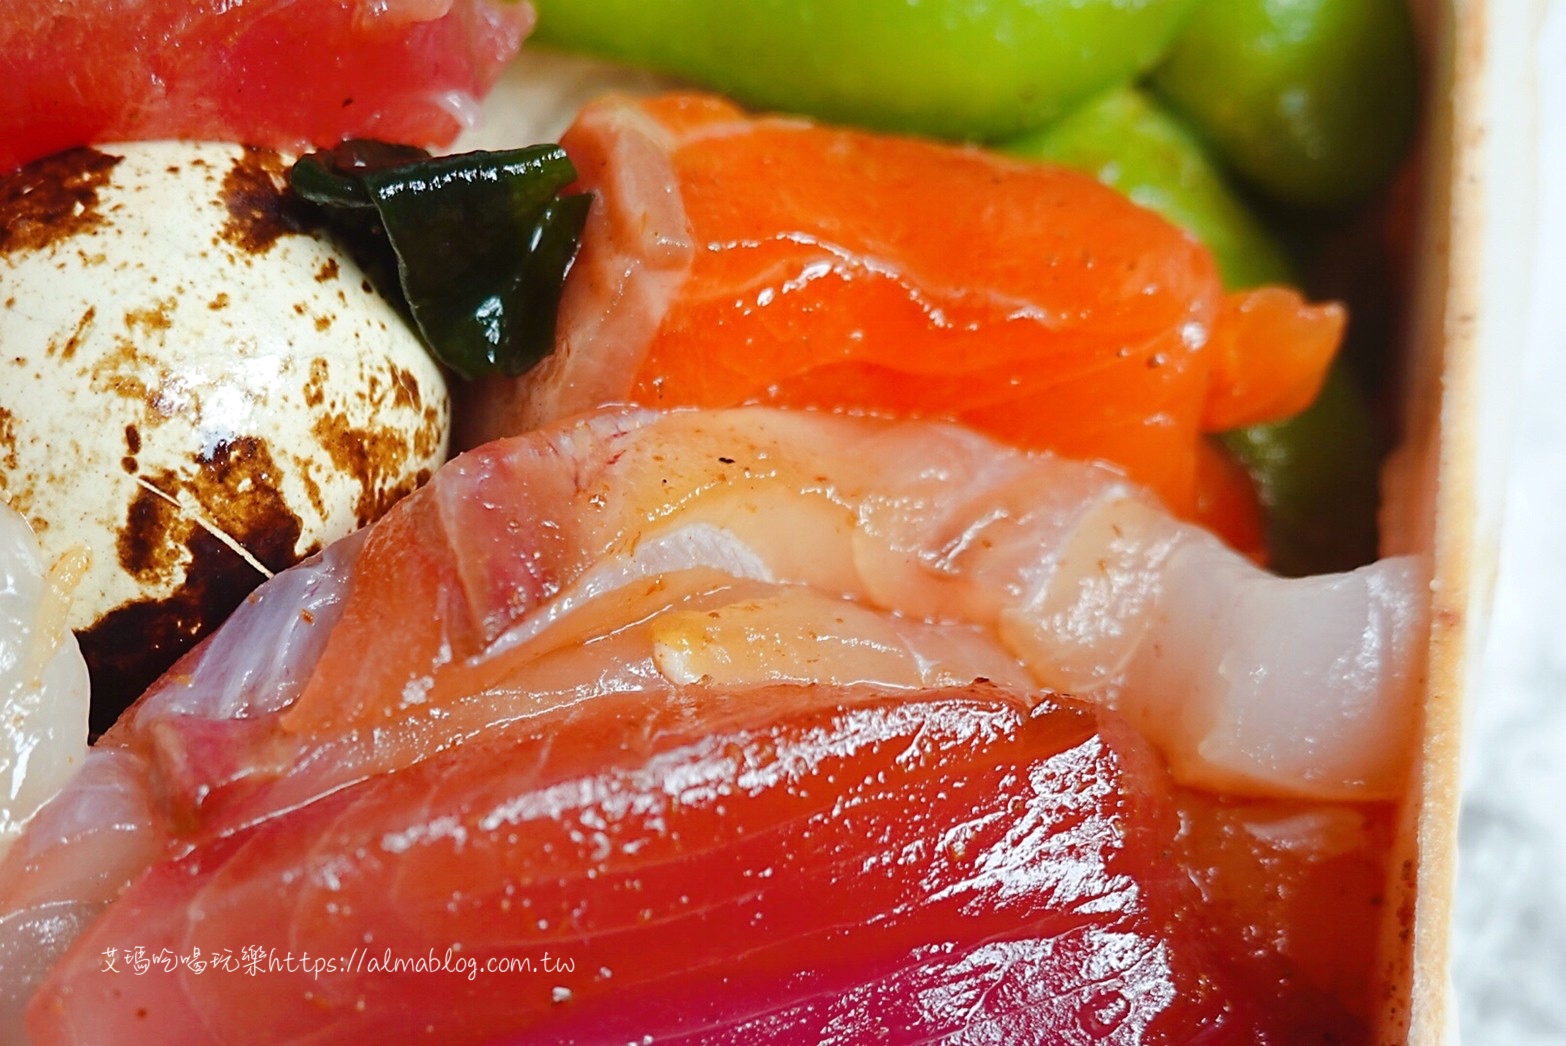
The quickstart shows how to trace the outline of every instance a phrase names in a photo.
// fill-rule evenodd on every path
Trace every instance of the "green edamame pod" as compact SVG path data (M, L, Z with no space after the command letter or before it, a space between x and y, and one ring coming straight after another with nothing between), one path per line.
M1185 31L1153 76L1154 86L1215 146L1229 164L1262 191L1284 203L1315 208L1335 208L1354 203L1386 181L1410 143L1416 114L1417 58L1414 34L1404 0L1202 0Z
M1289 576L1346 570L1374 561L1377 551L1376 511L1379 501L1379 448L1365 397L1342 362L1333 367L1321 393L1310 408L1288 421L1225 433L1224 442L1250 470L1267 512L1267 540L1271 568Z
M1299 281L1291 259L1272 235L1235 194L1193 133L1143 92L1130 86L1113 90L1047 128L1007 142L1002 149L1022 157L1047 160L1081 170L1192 233L1213 252L1226 286L1235 288Z
M646 66L720 90L751 106L784 110L883 129L975 140L993 140L1039 126L1113 85L1131 80L1157 62L1186 21L1195 0L802 0L537 0L538 41Z

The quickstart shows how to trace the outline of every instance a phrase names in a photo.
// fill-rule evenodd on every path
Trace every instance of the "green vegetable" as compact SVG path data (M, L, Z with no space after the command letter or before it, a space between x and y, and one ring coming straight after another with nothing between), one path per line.
M375 275L396 270L396 287L381 287L388 297L400 297L419 334L436 359L467 379L493 373L521 374L552 352L560 292L577 248L590 201L588 195L558 196L576 177L575 169L559 146L543 145L516 150L431 158L421 150L355 140L302 158L290 172L293 191L319 205L358 249L375 257L367 267Z
M1378 444L1364 397L1341 362L1334 366L1318 399L1306 411L1287 421L1226 433L1223 442L1247 465L1267 510L1267 539L1271 568L1289 576L1351 569L1373 561L1377 555Z
M1113 85L1128 82L1157 62L1187 19L1195 0L685 0L538 0L538 41L640 64L719 89L746 103L878 128L956 138L993 140L1039 126Z
M1052 161L1088 173L1193 234L1213 252L1225 284L1231 288L1298 282L1291 259L1275 239L1233 191L1192 132L1141 91L1126 87L1115 89L1045 129L1006 143L1004 150L1028 158Z
M1409 144L1416 116L1417 60L1413 29L1403 0L1202 0L1190 23L1152 79L1155 87L1207 137L1235 170L1280 202L1315 208L1343 207L1357 201L1387 180Z

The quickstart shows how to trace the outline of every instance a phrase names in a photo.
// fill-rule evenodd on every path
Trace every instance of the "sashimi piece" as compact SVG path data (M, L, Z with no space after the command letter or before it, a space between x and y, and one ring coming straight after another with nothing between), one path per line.
M347 137L370 137L421 145L446 144L477 118L478 105L534 23L527 3L504 0L11 0L0 26L0 173L69 147L97 142L174 138L231 141L286 150L332 145Z
M1178 780L1219 792L1257 794L1257 777L1294 783L1296 794L1348 800L1399 796L1416 717L1417 657L1425 626L1421 595L1427 588L1425 566L1411 557L1390 558L1352 572L1284 580L1214 546L1192 543L1176 549L1163 564L1163 592L1148 628L1149 641L1139 647L1127 672L1129 679L1157 678L1159 685L1130 687L1119 705L1166 755ZM1364 672L1372 660L1394 670L1368 686ZM1390 738L1401 738L1402 755L1392 755L1384 746ZM1277 679L1288 679L1293 700L1281 694ZM1327 649L1340 651L1335 659L1321 656Z
M1187 517L1194 511L1200 433L1229 417L1276 416L1302 408L1316 393L1343 329L1341 308L1309 305L1281 287L1224 297L1209 253L1180 230L1076 172L923 141L818 126L796 119L750 118L725 101L696 94L639 100L613 99L588 107L561 141L581 172L579 187L597 194L578 263L566 282L556 355L514 385L477 390L479 423L465 435L471 441L512 434L608 402L714 407L754 403L957 420L1019 446L1115 464ZM1226 346L1217 367L1209 343Z
M1332 358L1343 335L1347 315L1341 308L1304 306L1295 292L1282 287L1269 286L1226 296L1215 321L1210 349L1215 370L1204 404L1201 425L1205 432L1220 432L1289 418L1306 409L1319 395L1327 375L1323 362Z
M1074 703L1047 702L1031 710L987 686L904 698L807 686L749 695L689 692L673 703L629 695L583 706L524 737L468 744L402 772L378 777L152 869L80 938L31 1003L28 1028L37 1044L119 1041L391 1041L413 1029L442 1042L642 1041L682 1035L705 1041L862 1042L874 1031L901 1040L951 1034L991 1041L1252 1041L1318 1032L1342 1017L1326 1005L1303 1026L1273 1027L1265 1009L1272 995L1236 991L1233 965L1188 914L1192 886L1166 858L1178 826L1157 761L1122 726ZM145 953L227 955L233 971L157 968L137 977L125 952L133 943ZM387 972L377 963L433 956L456 973ZM526 972L492 973L491 961L522 959Z
M24 517L0 500L0 855L0 861L32 815L81 767L86 754L89 683L85 662L66 623L71 593L84 568L85 549L66 554L58 563L45 563L36 537Z
M1284 995L1270 1011L1276 1014L1290 1005L1312 1006L1328 998L1362 1019L1371 1020L1383 1003L1373 971L1384 915L1389 853L1396 833L1397 813L1394 805L1333 804L1238 800L1183 790L1175 795L1182 822L1175 857L1202 892L1202 919L1228 948L1244 949L1253 959L1239 972L1257 991L1271 987Z
M958 427L750 408L710 412L603 411L462 456L373 527L263 585L220 630L142 698L94 753L93 767L40 812L0 880L0 943L55 956L83 929L155 914L130 898L206 873L238 886L257 861L337 819L335 804L441 776L471 757L494 779L534 764L586 775L648 757L661 722L693 739L772 716L811 715L864 694L913 701L928 687L998 679L1018 716L1065 690L1135 716L1184 778L1252 793L1364 799L1396 794L1408 730L1407 679L1423 581L1415 561L1390 561L1354 574L1296 582L1270 578L1109 470L1010 449ZM905 1010L960 978L977 992L1010 997L1016 975L1044 961L1039 950L1008 953L989 945L950 962L860 969L808 1003L758 1000L763 1022ZM1255 945L1247 992L1282 984L1294 1001L1336 988L1298 982L1293 953L1265 942L1270 913L1248 900L1243 860L1195 854L1210 893L1241 896L1215 924ZM1314 881L1315 835L1276 831L1303 859L1275 867L1279 890ZM1365 840L1348 851L1376 870L1381 851ZM1373 901L1337 893L1340 910L1359 912ZM398 933L399 922L375 917L376 932Z
M817 670L827 682L922 687L986 678L1023 688L1079 694L1122 707L1145 726L1184 781L1248 794L1373 799L1399 794L1413 725L1410 697L1422 581L1418 563L1395 559L1346 575L1291 581L1271 578L1198 528L1175 521L1117 474L1089 465L1009 450L958 427L749 408L718 412L600 412L461 456L344 551L309 568L331 596L289 613L308 585L278 577L205 649L152 689L107 739L146 754L165 798L194 836L221 835L364 777L399 768L494 729L611 691L664 691L709 677L737 687L800 679ZM208 659L239 647L290 652L286 685L232 691L232 678Z
M57 831L61 818L51 815L50 801L91 763L87 743L89 683L86 665L66 622L70 596L84 566L85 552L68 553L53 565L45 562L34 534L23 517L0 500L0 972L0 1040L11 1040L31 988L108 897L97 897L92 880L115 860L109 854L74 852L79 864L67 857L69 831ZM158 852L150 849L131 862L138 873ZM126 884L121 880L111 888L115 894Z
M151 776L141 757L121 748L95 748L66 787L31 820L23 837L0 861L0 971L0 1041L20 1042L24 1007L34 990L77 935L154 862L169 853L169 827L160 820L150 788Z
M740 687L817 674L829 682L918 688L985 677L1019 690L1041 688L1092 696L1140 716L1185 778L1249 792L1368 798L1396 794L1409 730L1407 681L1421 585L1415 563L1394 560L1347 576L1301 581L1271 580L1197 529L1174 522L1117 475L1095 467L1008 450L957 427L753 409L704 413L603 412L462 456L373 528L263 585L215 636L157 684L104 741L137 754L181 836L193 841L233 831L365 777L403 767L492 730L614 691L664 692L709 676ZM1247 608L1227 627L1169 607L1220 608ZM1186 703L1178 717L1156 718L1173 692Z
M165 796L190 839L220 836L311 800L346 783L399 767L473 738L524 728L557 710L620 692L669 695L683 683L729 681L740 687L782 680L838 685L868 684L910 690L988 679L1023 692L1033 687L1028 674L989 631L969 624L920 622L813 594L806 588L731 578L712 570L693 569L592 596L582 608L496 659L442 675L441 691L418 686L401 692L411 702L377 727L358 725L300 735L287 729L284 715L232 718L170 714L158 688L107 742L149 752L158 791ZM730 621L743 616L749 635L772 635L774 646L746 645L743 658L719 652L726 666L715 671L709 656L720 651L724 636L712 637L701 652L675 651L696 627ZM794 649L800 614L834 603L842 610L813 622L809 649ZM181 690L180 703L188 704L200 686Z
M28 998L72 940L153 863L189 847L157 792L160 781L182 779L179 765L154 766L159 748L148 754L112 743L95 746L58 794L31 818L22 837L0 859L0 1012L0 1041L23 1041L22 1014ZM313 660L328 629L361 537L353 536L331 546L324 555L274 577L264 593L255 594L235 613L242 627L218 633L184 664L202 698L199 708L169 700L161 709L166 722L235 722L284 707L298 692L291 673ZM85 750L86 677L83 666L79 707L79 745ZM264 645L245 643L246 636L264 634Z
M1416 563L1394 560L1348 575L1293 581L1270 578L1192 527L1180 525L1113 473L1061 460L1010 452L964 430L752 409L663 415L605 414L465 456L369 538L343 620L285 725L304 733L374 725L407 714L409 686L427 703L470 692L479 673L497 671L516 644L506 632L540 602L565 599L576 585L603 586L669 570L673 562L636 565L639 557L703 534L706 562L755 579L801 585L917 619L962 621L989 627L1042 687L1078 694L1123 687L1122 701L1137 703L1176 685L1192 722L1235 700L1228 739L1299 740L1294 728L1272 738L1266 717L1285 709L1313 720L1311 759L1330 770L1283 769L1264 753L1250 769L1279 789L1346 789L1370 798L1399 789L1420 581ZM486 580L466 587L462 614L449 609L441 627L385 624L385 608L402 599L428 606L431 570ZM1175 604L1223 607L1248 585L1252 602L1219 629L1167 609ZM1306 642L1265 616L1271 606L1288 607L1294 627L1331 622L1322 642ZM438 520L458 543L414 545ZM1293 672L1277 671L1279 644L1289 644ZM531 589L494 582L523 570ZM611 563L627 564L619 581L604 580ZM1334 763L1328 749L1337 745L1353 765ZM464 651L487 648L484 658L463 664ZM1211 739L1198 728L1189 749ZM367 649L385 649L366 669ZM531 546L518 557L516 538Z

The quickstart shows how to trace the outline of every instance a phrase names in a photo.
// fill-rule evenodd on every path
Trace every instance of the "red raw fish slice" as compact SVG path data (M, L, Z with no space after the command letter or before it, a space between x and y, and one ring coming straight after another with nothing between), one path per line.
M1152 755L1120 725L1078 705L1046 703L1033 711L986 686L900 699L820 687L776 688L737 699L691 691L672 702L633 696L595 701L526 735L476 741L399 773L381 776L154 868L78 941L31 1004L29 1026L38 1043L126 1041L391 1041L417 1030L440 1042L629 1040L649 1035L727 1036L721 1041L861 1041L874 1030L897 1042L955 1034L995 1041L1258 1041L1258 1016L1185 916L1191 885L1167 858L1176 828L1167 782ZM104 955L172 953L334 959L340 968L265 972L104 972ZM366 961L429 956L475 973L370 972ZM534 972L486 973L490 958L530 959ZM544 954L572 969L544 972Z
M12 0L0 26L0 173L71 146L106 141L174 138L222 140L285 149L334 144L342 138L359 136L424 145L447 144L475 118L477 107L532 26L533 14L527 3L471 0Z

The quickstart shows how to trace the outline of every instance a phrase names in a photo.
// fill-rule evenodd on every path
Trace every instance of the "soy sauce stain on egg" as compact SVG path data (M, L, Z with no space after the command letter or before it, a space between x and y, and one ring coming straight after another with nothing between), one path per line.
M116 608L77 635L92 678L93 700L91 732L99 735L170 664L223 621L264 577L246 555L274 573L319 550L318 543L298 551L304 527L281 492L282 473L263 439L242 437L218 444L210 454L196 458L194 473L183 474L168 470L138 477L139 490L128 506L115 549L120 567L150 590L174 586L165 598L132 600Z
M16 425L13 413L0 406L0 470L0 494L4 494L7 484L6 475L17 468L18 462Z
M219 234L223 240L249 254L264 254L283 236L309 232L317 226L304 203L283 188L286 184L286 169L281 157L275 152L247 147L234 161L222 183L221 198L230 216Z
M99 190L110 180L112 171L123 159L91 148L78 148L36 162L0 179L0 256L23 250L38 250L103 225L106 220L99 209Z
M312 434L340 473L354 478L361 488L354 507L358 525L363 526L382 516L389 507L414 489L423 479L408 474L407 464L415 449L402 431L387 428L354 426L343 413L322 414L312 429Z

